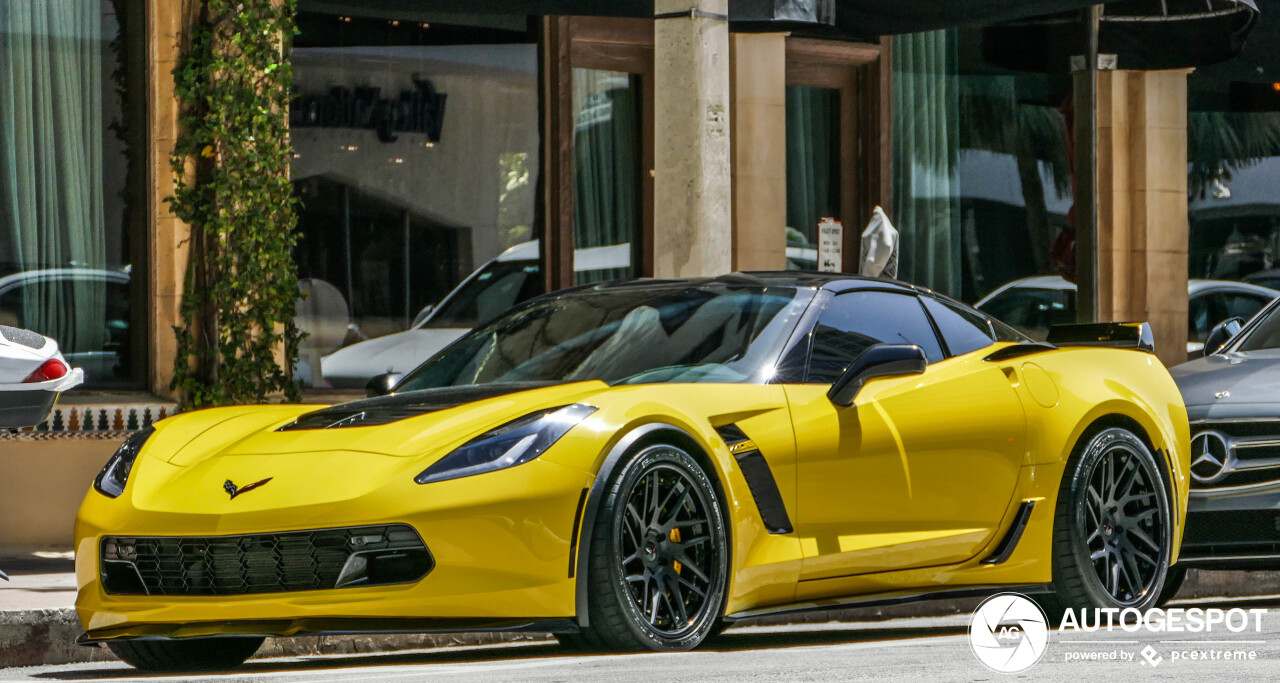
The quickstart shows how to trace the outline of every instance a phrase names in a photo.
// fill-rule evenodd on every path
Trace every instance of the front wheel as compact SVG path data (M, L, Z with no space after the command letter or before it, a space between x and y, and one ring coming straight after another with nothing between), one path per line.
M642 449L625 464L608 489L595 524L589 559L588 584L589 627L581 638L594 649L676 651L693 649L705 639L722 615L726 592L728 554L725 525L715 489L705 472L689 454L675 445L659 444Z
M165 640L135 640L107 641L108 648L118 657L135 668L143 671L166 672L219 671L239 666L257 651L264 641L263 637L228 636L222 637L188 638Z
M1052 619L1060 619L1065 609L1110 608L1146 610L1157 605L1169 572L1172 541L1171 506L1169 492L1155 457L1140 438L1125 428L1106 428L1087 438L1068 461L1059 493L1054 526L1053 549L1053 593L1043 602Z

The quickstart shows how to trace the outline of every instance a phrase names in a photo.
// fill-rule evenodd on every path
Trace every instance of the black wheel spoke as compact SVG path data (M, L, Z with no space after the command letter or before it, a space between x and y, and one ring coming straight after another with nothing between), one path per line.
M677 573L677 581L684 586L699 596L705 598L706 594L704 590L692 581Z

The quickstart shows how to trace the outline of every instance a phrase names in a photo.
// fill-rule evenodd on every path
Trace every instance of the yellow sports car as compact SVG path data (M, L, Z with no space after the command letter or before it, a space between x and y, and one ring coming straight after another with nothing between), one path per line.
M841 275L760 273L691 280L641 281L587 286L534 299L465 336L395 383L389 394L329 407L290 405L228 407L181 414L136 434L111 458L85 499L77 522L78 611L89 642L105 642L122 659L142 669L231 668L251 656L265 636L341 632L522 629L552 632L578 647L625 650L687 650L735 620L773 613L1016 590L1035 595L1049 611L1085 606L1147 608L1155 604L1182 535L1188 485L1188 422L1178 389L1150 350L1146 325L1092 325L1057 330L1050 343L1036 343L971 308L907 284Z

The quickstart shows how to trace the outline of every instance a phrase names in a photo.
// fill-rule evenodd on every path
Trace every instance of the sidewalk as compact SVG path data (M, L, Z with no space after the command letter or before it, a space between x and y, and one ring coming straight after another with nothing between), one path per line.
M11 581L0 580L0 612L64 608L73 607L76 595L76 585L74 573L74 563L69 552L61 553L40 553L46 557L31 555L15 558L0 557L0 569L9 575Z
M0 557L0 568L10 575L10 582L0 581L0 668L98 661L114 659L105 647L84 647L73 644L83 630L74 611L76 589L73 562L66 553L42 553L45 557L26 555L19 557ZM443 634L414 634L307 636L269 639L255 657L301 656L319 654L347 654L548 639L549 635L534 633L451 633ZM877 621L898 618L972 613L981 599L918 602L891 606L809 612L766 617L749 623L769 625L839 621ZM1280 571L1230 572L1201 572L1191 570L1177 599L1280 595Z

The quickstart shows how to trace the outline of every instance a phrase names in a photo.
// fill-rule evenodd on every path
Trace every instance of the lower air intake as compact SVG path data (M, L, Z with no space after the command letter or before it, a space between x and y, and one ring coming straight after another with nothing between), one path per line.
M433 559L418 533L410 525L387 525L227 536L175 537L103 537L101 544L101 577L105 593L120 595L231 595L289 592L406 583L421 580L434 566Z

